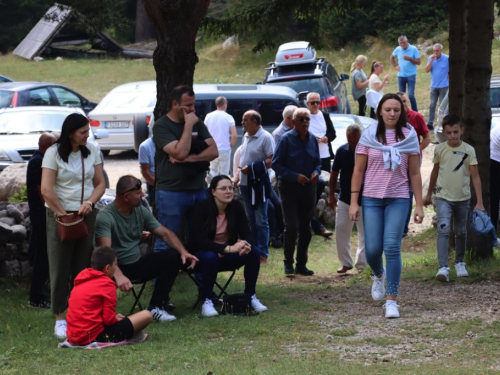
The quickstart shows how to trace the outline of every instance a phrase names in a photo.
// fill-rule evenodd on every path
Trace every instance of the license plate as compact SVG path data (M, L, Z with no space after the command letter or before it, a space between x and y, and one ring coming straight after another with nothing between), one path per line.
M104 127L107 128L128 128L129 126L129 122L127 121L106 121L108 122L104 122Z

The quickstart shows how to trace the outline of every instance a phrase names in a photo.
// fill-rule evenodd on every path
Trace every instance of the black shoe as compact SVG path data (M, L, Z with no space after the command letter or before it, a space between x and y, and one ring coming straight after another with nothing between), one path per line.
M169 312L173 312L175 309L175 305L170 301L166 301L168 302L164 303L164 307L163 305L165 311Z
M314 275L314 271L307 269L309 268L304 267L302 268L297 268L295 269L295 273L305 276L310 276Z
M322 227L314 231L316 235L318 235L323 236L323 237L328 239L329 237L333 235L333 232L332 232L328 230L323 226Z
M283 248L283 244L279 237L273 237L271 240L271 246L276 249Z
M284 269L285 276L286 275L293 275L295 274L295 270L294 270L293 266L290 266L285 264Z
M433 130L434 128L432 124L428 124L427 126L429 131Z

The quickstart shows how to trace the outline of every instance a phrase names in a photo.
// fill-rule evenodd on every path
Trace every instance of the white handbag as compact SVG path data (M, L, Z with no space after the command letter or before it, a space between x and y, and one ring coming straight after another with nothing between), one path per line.
M378 92L374 90L367 90L366 97L366 105L367 105L375 110L377 108L378 104L382 97L382 95Z

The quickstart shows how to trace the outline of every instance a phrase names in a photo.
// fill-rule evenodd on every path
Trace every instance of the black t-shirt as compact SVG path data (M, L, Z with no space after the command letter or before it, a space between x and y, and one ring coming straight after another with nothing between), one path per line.
M351 191L351 180L354 168L355 162L355 152L350 149L348 142L338 148L336 153L332 167L332 171L339 172L340 170L340 189L339 200L349 205L350 205ZM359 195L358 204L361 205L361 195L363 188L362 184L360 191L361 191Z

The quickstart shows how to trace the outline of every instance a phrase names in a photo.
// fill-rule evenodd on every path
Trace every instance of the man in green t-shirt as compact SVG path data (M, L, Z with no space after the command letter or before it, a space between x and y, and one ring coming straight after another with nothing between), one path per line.
M156 121L153 130L153 138L156 148L156 190L155 197L159 223L177 234L183 217L187 210L196 203L206 199L206 177L210 162L219 156L216 144L205 125L195 114L195 95L191 87L181 85L173 89L170 96L169 112ZM157 239L155 246L155 251L164 251L171 248L164 241Z
M188 252L174 233L160 224L149 210L141 205L141 200L144 195L141 188L141 181L133 176L127 175L120 178L116 187L116 200L105 207L98 213L96 221L96 237L98 246L110 246L118 253L118 265L114 277L118 288L123 291L130 291L133 287L130 280L151 280L156 278L155 286L148 309L152 313L154 318L162 322L175 320L175 316L169 314L164 310L169 302L169 293L177 275L183 264L189 263L188 269L193 269L198 259ZM172 252L160 252L150 253L141 257L139 245L143 236L149 236L151 232L156 236L170 245Z

